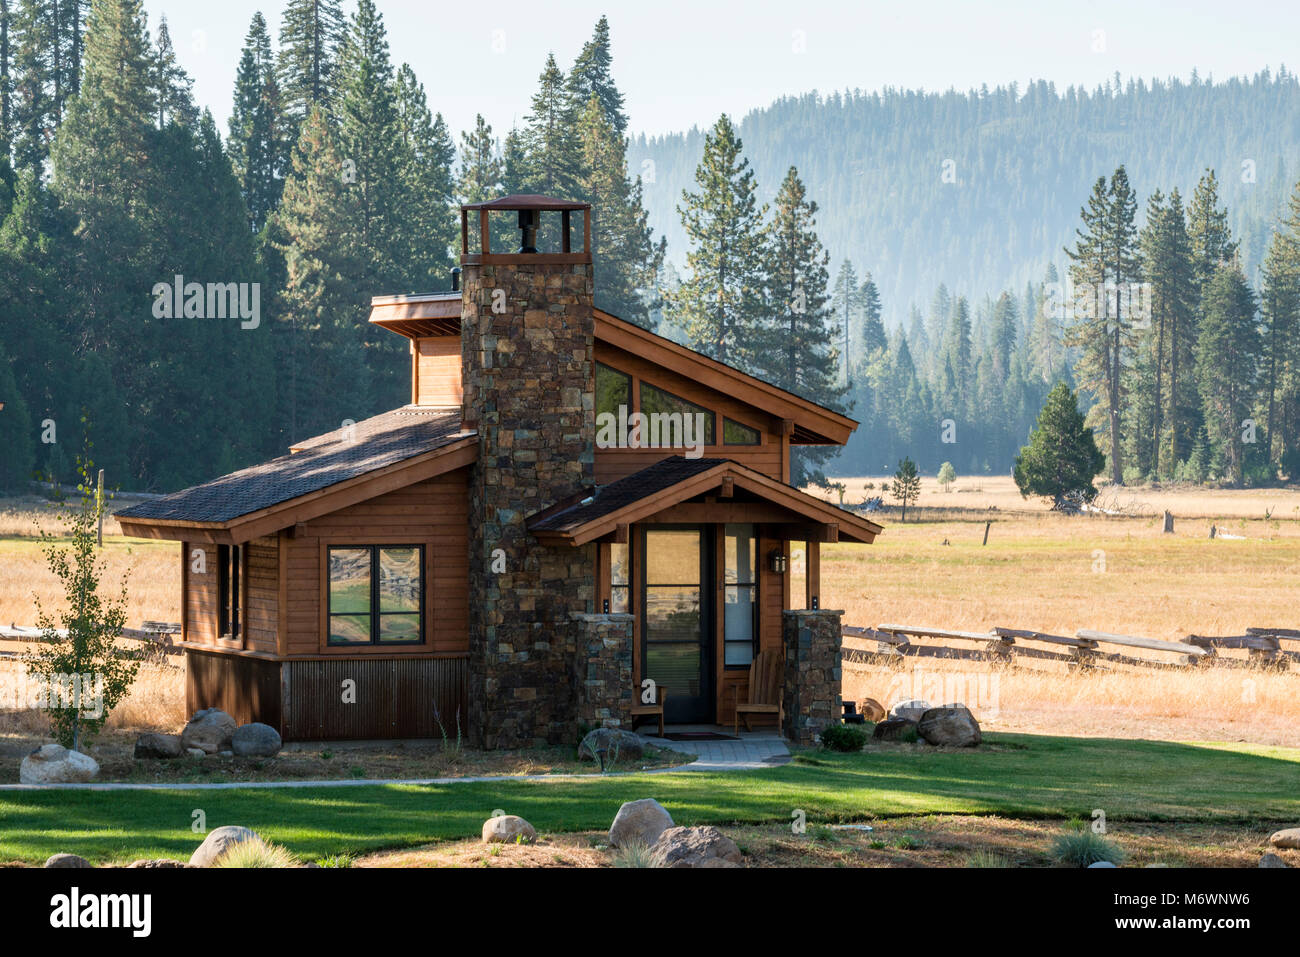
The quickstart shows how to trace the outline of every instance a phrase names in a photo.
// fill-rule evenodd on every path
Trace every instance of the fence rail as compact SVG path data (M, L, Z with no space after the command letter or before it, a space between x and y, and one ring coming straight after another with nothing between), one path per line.
M183 654L183 650L172 643L175 637L179 637L181 630L180 624L149 621L144 621L140 629L126 628L122 629L121 637L133 641L139 642L144 646L139 650L146 656L177 656ZM0 625L0 640L37 643L43 640L43 630L32 626ZM0 651L0 659L16 657L21 653L9 651ZM62 637L66 636L66 631L58 628L57 633Z
M843 626L843 637L862 642L876 642L875 651L853 647L844 647L844 660L855 663L876 664L908 656L947 659L977 660L1007 663L1019 658L1067 662L1072 668L1091 669L1113 664L1158 668L1218 667L1235 668L1271 667L1285 670L1292 661L1300 662L1300 629L1256 627L1247 629L1247 634L1234 636L1188 635L1184 641L1170 641L1080 628L1073 637L1050 634L1033 630L999 627L983 633L914 625L881 624L873 628ZM1166 659L1139 657L1110 648L1137 649L1171 655ZM1246 657L1229 657L1218 654L1219 650L1246 650ZM913 644L911 638L943 643ZM1296 643L1296 648L1286 647L1283 643ZM982 643L982 647L968 647L972 643ZM1033 644L1049 645L1053 648L1037 647Z

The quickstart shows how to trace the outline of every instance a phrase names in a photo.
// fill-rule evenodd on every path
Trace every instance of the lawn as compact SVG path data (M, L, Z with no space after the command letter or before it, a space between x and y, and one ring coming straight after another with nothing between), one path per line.
M853 756L808 751L785 767L738 773L679 772L581 780L317 788L110 792L106 791L0 792L0 860L38 863L55 852L74 852L97 862L153 857L187 858L201 840L190 824L201 811L208 827L240 823L308 858L344 852L357 853L477 835L484 819L497 809L527 817L542 833L606 829L622 801L651 796L664 803L679 824L782 822L802 808L810 824L926 814L993 814L1019 818L1087 818L1099 807L1110 821L1167 821L1295 824L1300 818L1300 750L1233 744L1195 744L989 734L987 746L975 752L939 751L909 746L880 746Z

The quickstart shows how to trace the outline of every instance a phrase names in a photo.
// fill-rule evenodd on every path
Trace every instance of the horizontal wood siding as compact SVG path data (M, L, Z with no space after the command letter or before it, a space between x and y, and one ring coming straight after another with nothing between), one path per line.
M463 390L461 363L461 340L459 336L419 338L415 343L416 403L420 405L443 407L458 407L462 404Z
M214 646L218 646L217 635L218 605L217 546L190 542L184 544L184 559L186 563L185 581L186 585L184 630L186 641ZM202 553L201 571L196 568L196 553Z
M281 538L286 551L285 655L292 656L327 654L356 655L379 654L461 653L468 651L468 510L467 469L460 469L318 518L297 528L292 538ZM421 544L425 545L426 644L404 648L388 646L333 648L326 645L325 622L324 550L331 544Z
M187 648L185 659L187 675L187 713L192 714L200 709L217 708L228 713L240 725L258 721L280 730L282 721L280 663L250 656L209 652Z
M347 659L284 661L284 739L289 740L319 740L417 738L457 737L457 720L463 733L467 728L467 659L463 657L430 659ZM349 689L355 703L344 702L344 689Z
M716 390L706 387L683 375L598 341L595 353L595 360L633 376L633 409L639 408L639 382L644 381L680 397L719 413L715 428L715 440L720 443L722 439L723 417L730 418L760 432L762 444L751 446L714 444L703 448L703 456L730 459L779 481L787 481L779 420L750 405ZM597 448L595 452L595 482L605 484L634 473L678 451L659 449L634 450Z
M279 560L277 539L268 537L254 540L245 545L244 574L244 645L245 649L274 654L277 650L277 631L279 596Z

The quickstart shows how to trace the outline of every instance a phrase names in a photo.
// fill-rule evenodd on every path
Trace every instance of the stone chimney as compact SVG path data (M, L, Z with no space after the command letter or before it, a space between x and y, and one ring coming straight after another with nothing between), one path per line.
M524 521L532 514L591 487L594 467L594 317L589 205L532 196L514 196L462 208L462 369L464 426L479 432L479 460L472 470L469 494L470 552L469 581L470 639L468 731L479 746L501 748L570 741L574 729L576 682L573 615L592 611L595 567L594 546L570 549L543 548L527 532ZM501 215L517 216L523 238L519 251L495 252L490 247L490 224ZM543 216L555 221L559 249L537 252L537 230ZM574 213L582 216L582 251L570 248ZM479 252L470 252L471 217L479 231Z

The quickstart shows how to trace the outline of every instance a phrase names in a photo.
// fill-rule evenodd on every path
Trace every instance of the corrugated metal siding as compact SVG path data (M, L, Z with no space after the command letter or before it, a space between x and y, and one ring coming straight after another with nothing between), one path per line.
M437 738L443 734L439 716L448 737L455 737L458 713L462 730L466 732L467 662L464 658L376 660L360 659L318 660L289 660L282 662L284 726L281 733L286 740L322 740L412 738ZM345 691L351 689L350 702L344 702Z

